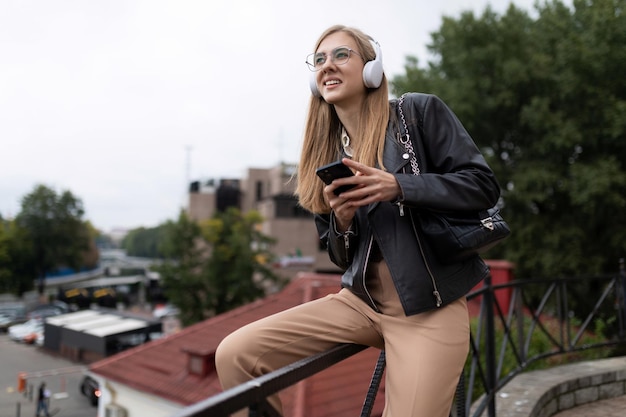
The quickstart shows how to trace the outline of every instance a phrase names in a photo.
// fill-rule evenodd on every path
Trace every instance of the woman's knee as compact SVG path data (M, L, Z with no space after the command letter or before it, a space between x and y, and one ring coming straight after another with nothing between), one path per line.
M242 350L245 349L246 344L241 341L236 332L230 334L221 341L218 346L215 353L215 363L218 374L223 374L228 369L232 369L241 360L242 354Z
M258 338L255 325L248 325L234 331L222 340L216 349L215 358L216 367L218 374L222 373L233 372L237 373L241 371L251 374L260 354L259 349L261 349L260 344L254 341Z
M221 374L222 366L225 363L232 362L232 350L229 345L228 340L228 335L219 344L216 349L215 356L215 365L219 375L220 372Z

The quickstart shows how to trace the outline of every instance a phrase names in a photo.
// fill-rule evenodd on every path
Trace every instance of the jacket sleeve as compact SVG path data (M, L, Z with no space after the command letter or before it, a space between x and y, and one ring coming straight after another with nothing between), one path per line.
M420 169L420 175L416 176L411 173L397 173L396 177L402 190L401 203L407 206L438 211L471 211L488 209L496 204L500 195L500 188L492 171L467 131L455 115L442 100L433 95L413 93L405 97L403 109Z
M358 239L358 235L355 224L345 233L341 233L336 230L334 213L323 215L315 215L315 221L321 241L328 251L330 260L339 267L344 270L348 268L352 262L356 248Z

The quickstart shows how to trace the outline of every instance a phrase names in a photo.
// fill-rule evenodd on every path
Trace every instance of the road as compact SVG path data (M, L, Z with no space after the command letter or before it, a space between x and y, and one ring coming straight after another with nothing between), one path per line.
M0 336L0 417L31 417L35 415L36 407L36 393L40 382L45 381L52 394L50 405L50 410L60 409L54 417L97 417L97 407L92 406L89 400L81 394L79 389L83 374L84 364L77 364L63 358L46 353L39 347L17 343L9 339L3 332ZM27 379L26 393L17 393L18 375L21 371L36 375ZM38 373L45 374L39 377Z

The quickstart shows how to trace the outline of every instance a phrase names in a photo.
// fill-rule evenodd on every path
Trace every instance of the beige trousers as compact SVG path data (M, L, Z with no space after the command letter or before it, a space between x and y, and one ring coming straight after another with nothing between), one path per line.
M373 276L368 278L368 287L379 308L378 313L348 290L343 289L339 292L267 317L239 329L224 339L216 351L216 364L220 382L225 390L304 358L326 350L340 343L352 343L384 348L386 352L385 406L383 417L448 417L457 384L469 350L469 321L465 297L439 309L407 317L404 313L385 263L381 262L370 266L375 268ZM278 395L268 399L273 406L282 413L282 409ZM240 417L247 416L247 409L234 415Z

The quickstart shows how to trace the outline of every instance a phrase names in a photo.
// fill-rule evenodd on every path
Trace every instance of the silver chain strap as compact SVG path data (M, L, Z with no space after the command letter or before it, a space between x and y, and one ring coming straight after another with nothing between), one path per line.
M402 105L404 100L405 94L400 97L398 106L401 119L404 129L405 135L400 134L399 139L400 143L404 145L411 159L410 162L413 174L416 175L420 175L420 168L419 168L416 156L410 136L402 108Z

